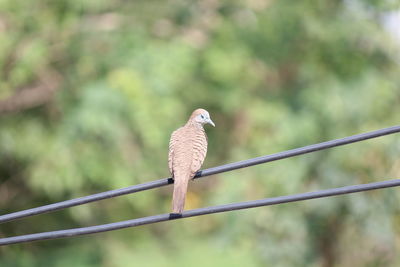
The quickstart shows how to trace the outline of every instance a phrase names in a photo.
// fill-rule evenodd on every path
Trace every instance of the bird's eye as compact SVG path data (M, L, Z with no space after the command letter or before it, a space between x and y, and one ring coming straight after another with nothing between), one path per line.
M204 119L204 115L201 114L201 118Z

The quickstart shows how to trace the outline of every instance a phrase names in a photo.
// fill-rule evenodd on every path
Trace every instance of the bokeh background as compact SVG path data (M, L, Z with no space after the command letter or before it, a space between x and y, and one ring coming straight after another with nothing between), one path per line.
M185 122L194 108L208 108L217 128L207 127L209 147L205 168L399 124L400 103L400 3L395 0L345 0L292 1L286 0L200 1L42 0L38 1L0 0L0 210L2 214L99 192L168 177L167 155L170 133ZM192 218L82 237L0 247L0 266L112 267L141 266L400 266L400 189L386 189L371 192ZM191 182L187 203L188 209L396 178L400 178L400 139L398 134L351 145L222 174ZM100 224L170 212L171 187L164 187L0 225L0 237Z

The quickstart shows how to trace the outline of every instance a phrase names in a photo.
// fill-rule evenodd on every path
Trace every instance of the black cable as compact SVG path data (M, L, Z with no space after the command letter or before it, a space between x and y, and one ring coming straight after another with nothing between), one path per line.
M400 125L391 127L338 139L281 152L273 154L214 167L200 171L196 174L195 178L203 177L234 170L251 166L292 157L321 150L344 145L369 139L400 132ZM128 187L104 192L51 204L39 207L11 213L0 216L0 223L44 213L84 204L114 197L146 190L163 186L174 183L171 177Z
M7 214L0 216L0 223L2 223L22 218L49 212L71 207L114 197L146 190L166 185L173 182L171 178L167 178L141 184L119 189L107 191L91 195L73 199L55 203L43 206L20 211Z
M215 213L266 206L306 200L346 194L377 189L400 186L400 179L357 185L348 186L311 192L292 195L269 198L259 200L235 203L216 206L196 209L185 211L181 214L163 214L146 217L124 221L101 225L79 228L40 233L4 238L0 238L0 246L33 241L52 239L77 236L109 231L149 224L171 220L198 216Z

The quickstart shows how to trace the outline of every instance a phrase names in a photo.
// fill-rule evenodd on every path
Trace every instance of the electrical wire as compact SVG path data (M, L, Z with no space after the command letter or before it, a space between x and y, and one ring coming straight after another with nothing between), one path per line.
M246 209L264 206L269 206L318 198L322 198L371 190L400 186L400 179L396 179L394 180L390 180L372 183L348 186L323 190L305 193L269 198L251 201L228 204L190 210L184 212L180 214L163 214L140 218L113 223L106 224L87 227L63 230L24 235L5 238L0 238L0 246L35 241L77 236L116 230L131 227L156 223L165 221L198 216L209 214L225 212L236 210Z
M277 153L223 165L199 171L194 178L204 177L247 167L288 158L321 150L344 145L400 132L400 125L395 126L342 138L302 147ZM91 195L73 199L55 203L43 206L6 214L0 216L0 223L4 223L10 221L31 216L49 212L93 202L123 195L130 194L155 188L174 183L172 178L165 178L149 182L114 190L107 191Z

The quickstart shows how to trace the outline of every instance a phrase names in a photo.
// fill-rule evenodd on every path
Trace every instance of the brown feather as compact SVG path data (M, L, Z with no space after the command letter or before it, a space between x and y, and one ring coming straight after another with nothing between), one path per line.
M168 156L169 169L174 180L174 189L172 205L173 213L181 213L184 209L186 194L189 180L193 178L202 165L206 156L207 150L207 137L202 125L194 121L194 118L204 110L199 109L199 110L194 111L186 124L172 133L169 146L169 158Z

